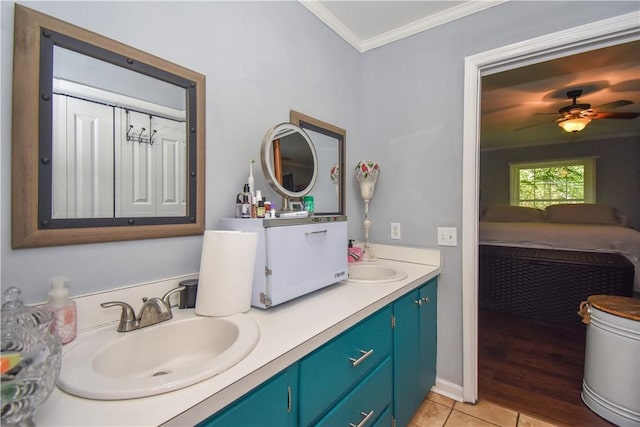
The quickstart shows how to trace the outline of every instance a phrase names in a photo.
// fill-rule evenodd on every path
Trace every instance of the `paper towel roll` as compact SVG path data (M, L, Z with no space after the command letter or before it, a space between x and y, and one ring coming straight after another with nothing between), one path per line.
M251 232L208 230L204 234L197 294L195 308L195 312L200 315L211 316L225 316L248 311L251 306L251 298L257 243L257 233Z

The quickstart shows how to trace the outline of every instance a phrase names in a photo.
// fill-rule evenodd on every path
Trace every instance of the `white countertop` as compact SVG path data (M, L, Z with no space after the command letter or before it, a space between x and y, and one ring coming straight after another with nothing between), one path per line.
M56 388L45 404L36 411L35 422L37 426L139 426L162 425L175 426L193 425L201 421L339 334L397 298L440 274L440 256L438 250L418 249L374 245L380 263L388 264L404 270L408 273L408 277L401 281L388 283L359 283L341 282L284 304L264 310L253 308L246 314L257 322L260 330L260 338L254 350L245 358L228 370L209 379L182 389L154 396L129 400L107 401L85 399L70 395ZM174 308L174 316L179 317L182 311ZM78 334L77 341L82 339L83 332ZM116 327L112 323L104 327Z

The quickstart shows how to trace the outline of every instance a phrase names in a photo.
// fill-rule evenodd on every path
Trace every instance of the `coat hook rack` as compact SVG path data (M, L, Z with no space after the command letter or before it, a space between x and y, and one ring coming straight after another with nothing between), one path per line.
M153 130L149 136L145 136L146 128L141 127L139 132L137 132L137 136L133 125L129 124L128 125L126 136L126 140L130 142L147 143L153 145L154 141L154 137L158 130ZM129 111L127 111L127 123L129 120ZM149 114L149 123L151 123L152 116Z

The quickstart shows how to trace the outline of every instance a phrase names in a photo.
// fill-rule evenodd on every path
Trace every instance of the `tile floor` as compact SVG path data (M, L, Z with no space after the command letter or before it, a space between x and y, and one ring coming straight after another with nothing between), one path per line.
M430 392L417 411L410 422L408 427L493 427L497 426L504 427L555 427L554 425L497 405L486 401L479 401L474 405L458 402L450 398Z

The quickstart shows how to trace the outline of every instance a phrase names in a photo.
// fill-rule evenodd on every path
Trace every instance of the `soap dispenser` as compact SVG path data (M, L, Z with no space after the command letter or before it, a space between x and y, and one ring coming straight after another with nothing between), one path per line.
M360 261L362 253L362 249L359 247L353 245L353 241L351 238L348 242L348 263L352 263Z
M62 344L70 342L76 337L77 329L76 302L69 298L69 289L66 287L67 279L59 276L51 278L51 288L48 294L48 301L45 307L47 311L51 312L53 317L50 329L53 335L59 338Z

